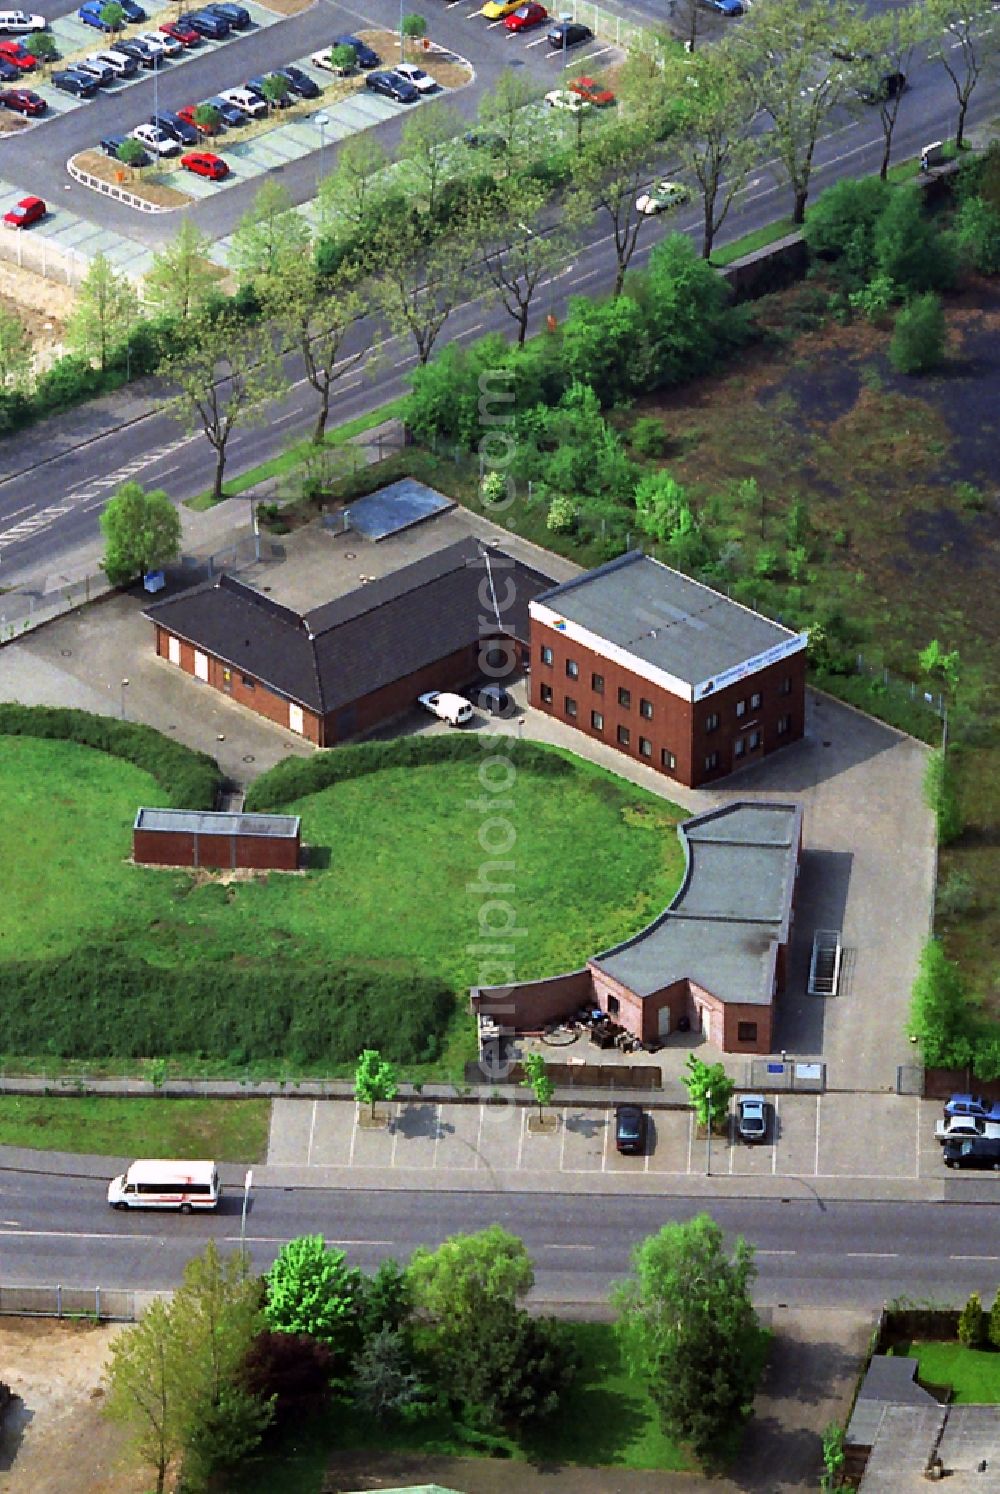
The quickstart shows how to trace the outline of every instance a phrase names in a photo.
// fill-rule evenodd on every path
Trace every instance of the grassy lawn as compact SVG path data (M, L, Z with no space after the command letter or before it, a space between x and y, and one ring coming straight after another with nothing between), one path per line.
M584 1359L578 1391L552 1426L518 1437L499 1435L483 1437L447 1419L437 1418L415 1426L390 1427L361 1416L346 1404L338 1406L326 1420L296 1432L265 1456L248 1463L232 1484L232 1494L260 1494L280 1486L284 1494L318 1494L327 1464L338 1452L365 1449L440 1457L496 1456L535 1464L684 1471L695 1466L660 1429L657 1412L644 1385L630 1378L621 1361L613 1330L610 1324L575 1323L569 1325ZM419 1470L407 1463L411 1482L419 1481ZM511 1469L510 1488L517 1488L517 1474Z
M917 1358L919 1363L918 1376L921 1381L929 1385L953 1387L955 1403L978 1404L1000 1404L1000 1352L993 1350L973 1349L957 1343L937 1342L915 1342L896 1351Z
M150 1098L0 1096L0 1141L2 1145L79 1153L164 1156L182 1158L213 1157L220 1162L261 1162L266 1154L270 1106L265 1100L181 1100Z
M82 947L121 948L158 966L183 969L210 963L224 980L226 967L352 962L390 973L421 972L444 981L456 994L456 1013L444 1071L453 1073L474 1051L474 1030L464 991L478 979L478 915L484 896L474 888L485 859L466 803L480 795L476 760L391 769L340 784L287 807L303 816L304 837L319 864L303 876L264 878L230 885L182 871L136 868L127 862L135 805L157 799L148 775L126 763L72 743L0 737L0 776L5 784L5 833L20 850L6 870L4 960L54 958ZM588 764L570 776L556 780L520 767L512 795L514 903L520 927L517 974L524 979L575 968L583 957L641 928L674 894L683 868L675 827L681 810Z

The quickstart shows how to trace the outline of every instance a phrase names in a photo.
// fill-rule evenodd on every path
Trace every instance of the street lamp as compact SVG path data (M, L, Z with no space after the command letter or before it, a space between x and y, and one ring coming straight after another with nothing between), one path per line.
M253 1181L253 1169L248 1169L245 1175L241 1218L240 1241L240 1251L241 1259L245 1268L246 1258L245 1236L246 1230L246 1220L249 1196Z
M563 27L563 55L562 68L564 73L567 65L568 43L568 27L573 19L573 14L568 12L562 12L559 17Z
M711 1143L712 1121L712 1110L711 1106L712 1098L712 1090L707 1088L706 1093L707 1119L706 1150L706 1176L710 1176L711 1166Z
M121 679L120 709L121 719L124 721L126 717L125 706L125 691L129 684L129 679L125 677Z

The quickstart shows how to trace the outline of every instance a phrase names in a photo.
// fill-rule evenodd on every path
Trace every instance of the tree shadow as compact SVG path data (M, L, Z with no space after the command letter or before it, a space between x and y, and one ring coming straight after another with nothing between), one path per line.
M26 1430L34 1418L34 1411L27 1405L19 1394L14 1393L0 1425L0 1472L10 1472L21 1448Z
M443 1122L440 1118L437 1105L430 1103L407 1103L390 1124L390 1129L396 1134L409 1139L437 1140L456 1131L454 1125L449 1122Z

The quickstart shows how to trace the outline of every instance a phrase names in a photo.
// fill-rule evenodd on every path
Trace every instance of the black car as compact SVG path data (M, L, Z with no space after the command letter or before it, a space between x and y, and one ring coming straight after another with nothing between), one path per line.
M220 17L227 22L232 29L239 30L247 30L251 24L251 15L243 6L223 1L221 3L208 4L202 8L203 13L212 14Z
M131 140L134 145L140 144L133 137L122 135L111 135L100 140L100 147L104 153L116 161L120 160L119 149L126 140ZM137 157L134 164L138 166L143 166L149 163L150 158L147 152L143 149L141 157Z
M558 22L547 31L546 38L549 46L554 49L562 49L576 46L591 40L594 34L589 27L579 22Z
M199 35L208 39L219 40L226 39L230 34L231 28L229 22L223 17L209 11L197 11L183 14L178 17L178 24L188 26Z
M157 127L172 139L185 146L195 146L199 143L200 135L196 128L183 120L176 114L169 112L164 112L149 116L149 123Z
M353 35L342 35L335 38L331 47L342 46L351 46L355 52L358 66L365 70L379 67L381 59L375 51Z
M624 1104L616 1107L615 1114L615 1141L618 1152L625 1155L640 1155L644 1152L646 1141L647 1119L645 1112L640 1106Z
M93 97L98 88L98 82L94 76L71 69L65 69L51 74L50 81L55 87L76 97L89 99Z
M146 10L134 0L119 0L126 22L131 23L145 22L148 18Z
M280 99L269 99L265 86L266 79L275 75L273 74L266 75L258 75L247 80L243 86L272 107L279 108L288 107L292 101L290 86L287 95Z
M292 92L304 98L315 98L320 96L322 91L316 82L301 69L292 64L276 70L277 74L284 77L288 82Z
M370 90L406 104L418 102L420 97L418 90L406 79L390 70L369 72L365 80L366 87Z
M907 79L900 71L882 76L873 87L862 87L857 90L859 98L867 104L881 104L897 97L907 89Z
M1000 1171L1000 1139L978 1138L946 1140L943 1149L944 1162L949 1167L991 1169Z
M12 64L0 59L0 83L7 84L16 84L20 79L21 71Z
M246 112L228 100L215 96L204 101L217 110L221 118L226 125L232 127L239 127L246 123L249 117Z
M472 695L473 703L486 714L505 719L509 719L517 714L517 705L510 693L502 686L496 683L489 683L476 688Z
M116 41L115 50L133 58L144 68L152 69L159 66L164 59L163 55L156 53L144 42L138 38Z

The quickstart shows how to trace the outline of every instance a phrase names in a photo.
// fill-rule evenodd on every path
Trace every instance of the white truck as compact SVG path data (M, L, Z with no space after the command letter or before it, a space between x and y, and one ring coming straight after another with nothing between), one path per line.
M985 1120L979 1117L965 1116L955 1116L938 1120L935 1129L936 1138L942 1146L947 1140L961 1140L979 1137L990 1139L1000 1139L1000 1121Z

